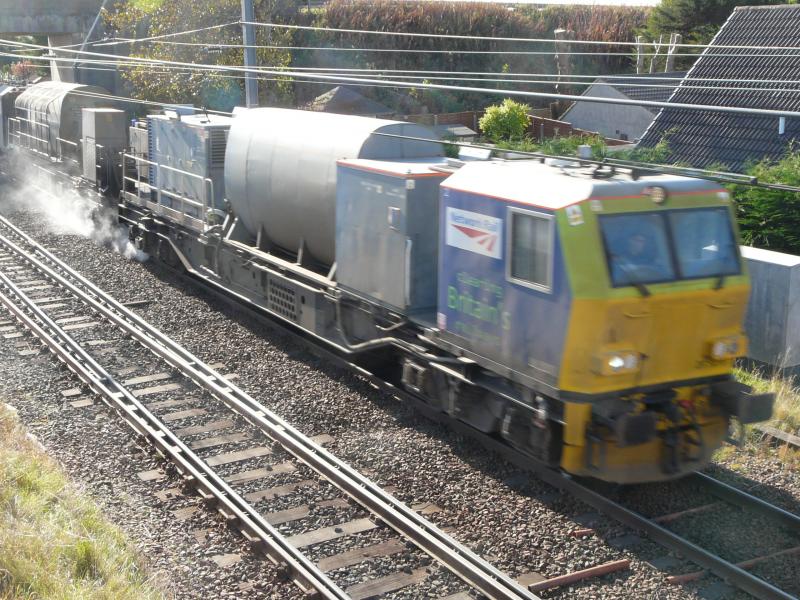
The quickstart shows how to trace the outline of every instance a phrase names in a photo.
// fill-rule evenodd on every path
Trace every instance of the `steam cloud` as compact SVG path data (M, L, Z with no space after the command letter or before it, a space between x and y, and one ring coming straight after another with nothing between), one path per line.
M71 187L68 181L65 186L60 177L50 175L30 167L24 169L25 175L21 178L27 183L6 189L0 202L2 208L34 213L42 217L42 225L51 233L62 235L75 235L90 239L97 243L111 248L116 252L128 259L143 262L150 258L147 254L136 248L129 238L127 228L119 224L111 211L103 208Z

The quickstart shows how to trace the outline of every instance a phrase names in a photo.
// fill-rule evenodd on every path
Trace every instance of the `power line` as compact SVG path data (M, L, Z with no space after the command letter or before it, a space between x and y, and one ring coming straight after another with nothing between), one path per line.
M406 135L374 132L370 135L384 137L405 139L415 141L442 143L458 146L495 151L504 151L539 159L549 159L566 160L588 164L601 165L625 168L659 174L674 174L691 178L708 179L720 182L758 187L780 191L786 191L800 193L800 187L759 182L757 177L741 173L716 171L646 162L615 159L607 156L600 159L581 159L575 156L551 155L546 153L533 151L506 150L483 144L478 144L467 142L447 141Z
M199 70L194 71L180 70L176 67L171 70L166 70L162 67L157 69L149 69L147 73L153 73L175 75L180 75L191 77L201 75L208 77L219 79L241 80L241 76L235 75L228 75ZM291 82L293 78L277 76L273 77L256 76L255 79L259 81L270 82ZM387 89L392 89L396 86L390 85L358 84L356 83L342 83L341 86L356 87L371 87ZM94 67L78 66L77 69L90 71L111 72L117 72L118 67ZM324 85L329 86L329 82L319 81L306 81L305 84L312 85ZM220 114L231 114L209 109L208 112L220 112ZM5 55L0 52L0 56Z
M562 78L560 83L565 83L564 76L556 73L525 73L503 72L457 71L369 68L327 67L310 67L292 66L293 70L304 71L350 73L354 72L377 73L404 73L419 74L423 76L427 74L436 75L492 76L501 75L508 77L519 77ZM657 74L602 74L592 75L570 74L569 79L576 84L581 82L571 80L580 79L587 79L653 81L666 81L678 83L685 80L685 76L663 76ZM798 84L797 79L757 79L725 78L708 78L692 77L691 82L745 83ZM617 85L630 85L626 83Z
M410 73L440 75L454 74L459 76L464 75L487 76L502 75L506 77L522 77L563 78L562 75L551 73L532 73L461 71L399 69L377 68L319 67L311 67L293 66L292 70L301 71L348 73L354 72L362 73ZM614 80L621 79L643 81L668 81L679 82L683 81L685 77L670 77L657 74L599 74L595 75L569 74L570 82L561 79L561 83L569 83L573 85L583 85L573 79L594 79ZM778 84L798 84L797 80L779 79L706 78L692 77L690 82ZM9 54L6 56L18 56L22 58L36 58L27 54L13 55ZM644 87L644 84L626 83L625 86L637 86ZM137 57L125 57L129 60L133 60ZM62 46L58 48L68 48L71 46ZM87 58L80 62L89 62ZM115 58L122 58L114 54ZM50 58L55 61L55 56Z
M556 51L512 51L490 50L403 49L385 48L359 48L316 46L294 46L230 44L207 42L186 42L164 41L155 43L178 46L229 49L259 49L297 51L365 52L385 53L420 54L447 54L470 55L493 55L508 56L513 55L528 56L552 56ZM589 52L559 51L558 54L577 56L612 56L631 57L631 53L623 52ZM679 54L673 53L673 56L688 56L699 57L701 54ZM663 56L663 54L651 53L646 53L645 56Z
M243 21L234 21L226 23L190 30L184 30L177 32L169 33L141 38L134 40L137 42L146 42L158 40L197 33L220 29L236 25L241 25ZM121 39L118 41L98 41L93 44L97 46L116 45L123 43L131 43L130 40Z
M474 78L453 76L449 77L436 77L401 75L391 75L401 79L440 80L438 81L468 81L493 83L551 85L558 83L564 85L583 86L634 87L638 88L671 89L676 89L681 79L671 79L677 83L671 85L659 84L618 83L599 81L575 81L563 79L559 82L547 80L523 80L495 78ZM683 86L684 89L692 89L722 91L743 91L785 93L800 93L800 88L770 88L754 86L745 87L702 85L695 85L693 80ZM208 71L218 67L212 67L188 71L180 67L171 67L165 66L159 71L150 71L157 73L166 74L175 72L190 75L205 74L215 77L223 77L233 79L242 79L238 76L213 74ZM100 62L96 64L113 64L118 68L141 68L151 66L147 64L119 64L108 62ZM282 77L256 77L261 81L278 81L293 80L292 75ZM32 57L50 61L59 59L51 57ZM0 52L0 56L20 56L7 53ZM387 77L376 72L375 77ZM377 87L396 87L389 85L382 85ZM112 71L117 69L94 69ZM80 60L78 64L89 62ZM306 82L310 83L326 83L324 82ZM278 70L271 73L282 73ZM60 59L69 61L73 59ZM356 84L362 86L365 84Z
M384 52L422 54L455 54L478 55L509 55L534 56L538 55L549 56L556 54L571 56L591 56L606 57L610 56L633 57L631 52L604 52L590 51L584 52L558 49L546 51L523 51L440 49L412 49L347 47L325 46L287 46L209 42L158 41L154 43L186 47L197 47L227 49L261 49L296 50L347 52ZM747 58L767 58L800 57L800 48L786 48L787 52L776 54L752 53L719 53L707 54L704 56ZM700 58L704 53L690 53L672 52L670 56L679 57ZM658 51L640 53L636 56L653 57L664 57L667 53ZM781 48L765 47L761 50L775 51Z
M467 71L463 72L456 71L399 69L330 67L306 67L296 66L291 68L297 71L329 72L346 73L352 72L381 73L412 73L438 75L445 75L449 74L486 76L501 75L505 77L523 77L562 78L560 84L586 85L573 79L601 79L608 80L627 79L681 82L684 77L667 77L656 74L601 74L593 75L569 74L570 81L564 80L562 75L551 73L478 72ZM797 84L797 80L777 79L704 78L693 78L689 82L741 83L774 84ZM626 87L657 87L659 86L625 82ZM25 58L35 58L27 55L16 55ZM134 60L138 57L123 57L129 60ZM263 46L271 48L289 48L287 47ZM208 48L210 44L197 44ZM68 48L68 46L63 46L59 48ZM119 59L124 58L112 55ZM50 58L55 61L55 56ZM83 62L88 62L85 58ZM296 48L307 49L303 47Z
M728 106L707 105L612 98L605 98L546 92L538 92L480 87L444 85L440 84L361 78L286 70L268 69L249 69L238 67L202 64L138 58L140 62L157 65L169 64L184 67L195 68L199 66L207 68L244 73L252 72L286 76L302 79L382 85L389 83L398 88L416 88L481 93L504 96L509 96L590 102L608 104L643 106L678 109L698 110L734 114L744 114L766 116L800 118L800 112L796 111ZM68 49L65 52L95 56L119 60L120 56ZM44 49L44 46L0 39L0 43L10 43L19 47Z
M499 78L475 78L454 76L446 77L411 75L391 75L398 79L430 81L464 81L509 84L551 85L556 84L578 86L602 86L613 87L617 86L659 89L675 89L678 85L646 84L628 82L618 83L599 81L575 81L567 78L560 81L540 80L523 80ZM800 93L800 88L772 88L756 86L737 86L699 85L695 79L683 82L682 88L689 89L724 91L743 91L779 93ZM24 57L47 61L77 62L77 64L93 64L114 65L118 68L140 68L151 67L150 63L136 62L133 56L130 62L94 61L86 59L75 59L60 57L23 55ZM268 78L260 77L260 81L274 81L293 80L295 76L288 74L284 75L284 71L279 68L264 72L277 76ZM224 67L211 65L205 66L193 66L195 73L208 73L213 70L219 70ZM163 68L186 72L186 68L163 65ZM22 55L0 52L0 56L17 57ZM379 70L375 70L373 77L386 78ZM375 86L385 88L398 86L385 84ZM664 78L678 83L683 80L676 78ZM744 80L744 82L761 83L762 80ZM352 83L361 87L371 85L367 83ZM321 71L307 68L310 73ZM260 72L259 68L250 70L252 72ZM346 72L334 69L328 69L334 72ZM237 75L227 77L241 79ZM785 83L797 83L786 80ZM162 75L168 71L161 70ZM779 84L785 82L778 79ZM587 95L579 98L586 99ZM763 80L765 83L771 80Z
M261 27L282 28L296 30L307 30L340 33L353 33L358 34L445 39L451 39L481 41L497 41L539 43L556 43L560 41L549 38L535 38L501 37L446 34L434 34L415 32L402 32L350 29L261 22L249 22L248 24ZM669 45L678 48L715 48L745 50L771 49L776 50L798 50L798 47L786 46L775 47L752 45L729 45L681 43ZM585 40L569 40L564 42L570 44L601 45L615 45L635 47L648 44L640 44L636 42Z
M516 154L542 159L556 159L627 168L659 174L669 173L693 178L706 179L729 183L740 184L774 190L800 193L800 188L783 184L760 183L757 177L741 173L715 171L640 161L623 160L605 157L601 160L584 160L574 156L552 155L540 152L508 150ZM504 149L482 144L427 138L396 134L374 132L370 135L399 138L415 141L420 141L444 144L495 151L504 151ZM111 99L117 101L128 102L170 108L174 107L175 103L166 103L85 91L77 90L69 92L78 95ZM233 116L231 112L201 109L207 112L228 116Z

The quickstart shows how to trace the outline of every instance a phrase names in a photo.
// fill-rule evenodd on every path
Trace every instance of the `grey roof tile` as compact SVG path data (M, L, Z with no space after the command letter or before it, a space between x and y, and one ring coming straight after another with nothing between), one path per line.
M741 7L734 10L711 44L668 101L677 103L734 106L794 111L800 111L800 5ZM653 147L668 133L671 160L699 167L720 164L737 171L765 157L775 159L785 154L794 140L800 141L800 119L786 118L785 134L778 135L778 118L757 115L717 113L666 107L660 111L640 142L640 146ZM726 45L774 47L787 46L798 50L759 50L719 48ZM704 79L732 79L739 83L713 83ZM777 80L777 83L751 83L748 79ZM724 88L720 89L700 89L696 86Z

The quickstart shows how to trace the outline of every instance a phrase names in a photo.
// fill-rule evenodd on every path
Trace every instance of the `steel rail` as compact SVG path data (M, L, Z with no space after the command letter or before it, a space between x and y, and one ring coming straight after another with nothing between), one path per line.
M0 242L73 293L103 316L123 329L139 342L263 431L276 442L405 537L472 587L492 599L515 600L522 598L534 600L538 597L445 533L367 478L301 433L277 415L270 411L187 350L156 329L76 272L1 215L0 224L12 232L30 248L27 252L1 234ZM46 265L41 259L49 262L52 266Z
M535 458L496 439L479 432L465 423L449 419L415 396L387 382L378 383L382 379L363 368L356 366L357 370L383 390L412 403L433 419L445 422L455 430L473 438L486 448L499 454L520 468L534 473L539 479L568 494L579 499L595 509L635 530L643 532L656 542L677 552L731 584L761 600L796 600L798 599L758 577L661 526L651 519L632 510L592 490L567 474L546 466Z
M773 505L753 495L700 472L696 472L689 477L712 494L725 501L757 512L795 530L800 532L800 516Z
M730 562L702 548L659 525L651 519L632 510L592 490L567 474L547 466L531 455L514 448L499 440L479 432L467 424L449 417L417 396L400 388L364 367L318 344L303 332L276 320L251 303L246 303L250 314L261 323L290 336L294 340L303 344L309 351L331 363L351 371L360 376L380 390L410 404L431 420L446 424L455 431L468 436L480 443L483 447L500 455L519 468L531 472L544 482L579 499L595 509L635 530L642 531L657 543L682 555L724 580L762 600L796 600L798 599ZM183 279L199 284L216 298L235 308L241 309L244 297L232 296L230 292L208 280L182 275Z
M5 275L0 271L0 298L0 302L26 327L38 338L110 407L118 413L134 431L146 438L185 473L191 475L200 489L215 499L231 516L235 517L251 539L265 544L264 552L280 565L286 565L305 591L316 590L321 598L332 600L346 600L349 596L334 583L312 562L294 547L248 503L127 389L91 357L88 353Z

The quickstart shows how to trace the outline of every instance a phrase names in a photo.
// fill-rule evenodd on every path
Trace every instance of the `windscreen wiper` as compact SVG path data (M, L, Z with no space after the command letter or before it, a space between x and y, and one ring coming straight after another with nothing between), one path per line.
M624 260L619 260L614 256L611 257L619 262L616 262L620 268L624 271L627 276L627 281L636 288L642 297L648 297L652 294L644 283L631 276L631 270L628 265L624 264Z

